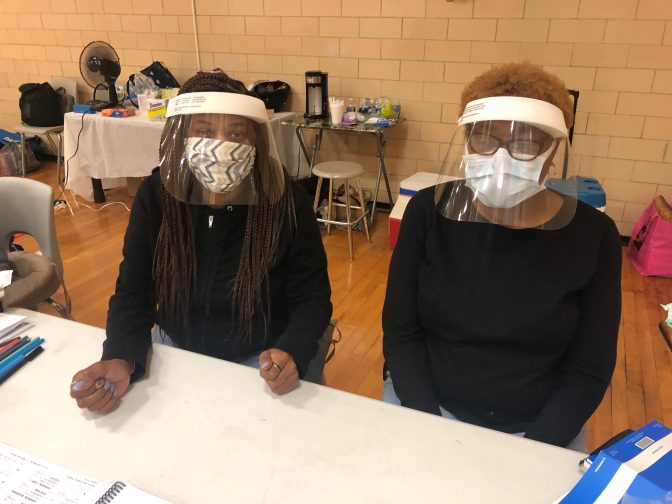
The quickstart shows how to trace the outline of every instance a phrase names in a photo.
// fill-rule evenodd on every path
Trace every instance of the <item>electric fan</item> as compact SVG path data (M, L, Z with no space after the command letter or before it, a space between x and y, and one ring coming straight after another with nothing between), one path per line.
M97 110L105 108L114 107L119 105L118 99L115 87L116 80L120 74L121 70L118 56L115 50L108 43L101 41L95 41L88 44L81 52L79 61L80 71L83 78L94 90L93 95L93 100L88 104ZM96 92L99 88L108 89L108 101L95 100Z

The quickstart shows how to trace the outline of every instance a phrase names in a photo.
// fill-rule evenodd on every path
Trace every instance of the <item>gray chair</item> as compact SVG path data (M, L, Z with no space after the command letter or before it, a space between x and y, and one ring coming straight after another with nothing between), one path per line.
M25 136L45 136L53 149L57 156L57 169L56 174L57 180L57 184L61 184L61 162L64 126L57 126L45 127L31 126L24 123L21 123L15 126L16 131L20 133L21 137L21 150L22 154L21 163L21 168L24 178L26 174L25 143ZM53 78L48 81L54 89L63 88L67 94L71 96L77 101L77 83L74 79L62 78Z
M54 195L51 187L35 180L18 177L0 177L0 262L9 262L16 278L11 285L4 289L3 308L20 307L31 309L39 302L46 302L55 309L65 318L71 318L71 300L64 283L63 266L58 245L54 221L53 201ZM37 241L41 254L31 253L9 252L10 239L17 233L25 233L31 236ZM63 287L65 306L53 300L52 296L59 286Z

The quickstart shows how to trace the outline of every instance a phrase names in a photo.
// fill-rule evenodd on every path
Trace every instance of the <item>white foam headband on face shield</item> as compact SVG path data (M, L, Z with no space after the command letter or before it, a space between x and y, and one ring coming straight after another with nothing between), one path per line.
M484 98L472 101L467 104L463 113L458 122L459 126L478 122L499 120L523 122L535 126L555 138L568 137L568 132L562 111L557 107L548 102L531 98L508 96L497 96Z
M169 100L166 114L167 118L179 115L204 114L227 114L240 116L248 118L258 123L268 124L269 120L264 101L254 97L237 93L217 92L195 92L193 93L185 93Z

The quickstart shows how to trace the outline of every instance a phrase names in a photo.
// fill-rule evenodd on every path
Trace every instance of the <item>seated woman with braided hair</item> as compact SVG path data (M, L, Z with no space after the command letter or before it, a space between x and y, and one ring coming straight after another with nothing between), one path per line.
M550 190L544 185L554 166L560 172L567 149L568 128L572 123L572 105L564 84L556 77L529 63L504 65L484 73L464 88L458 125L443 166L443 176L437 185L417 192L407 206L391 261L382 320L384 332L383 345L387 374L382 397L386 401L543 442L586 451L582 427L597 408L609 384L614 369L620 313L621 248L618 230L609 217L571 195Z
M297 388L330 320L332 310L326 257L312 207L305 191L290 181L280 162L263 101L249 95L242 84L223 73L200 72L185 83L178 97L170 101L160 147L160 167L139 186L130 216L115 293L110 300L102 359L74 375L70 392L81 408L103 412L114 409L131 384L146 372L148 351L153 340L218 358L259 367L260 374L274 393L283 394Z

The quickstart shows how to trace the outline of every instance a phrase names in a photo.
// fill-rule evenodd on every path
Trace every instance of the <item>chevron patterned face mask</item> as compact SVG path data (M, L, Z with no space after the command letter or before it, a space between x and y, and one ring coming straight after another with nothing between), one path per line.
M217 139L198 137L188 137L185 142L184 157L188 165L199 182L210 191L216 193L225 193L234 190L250 173L254 165L256 150L254 146Z

